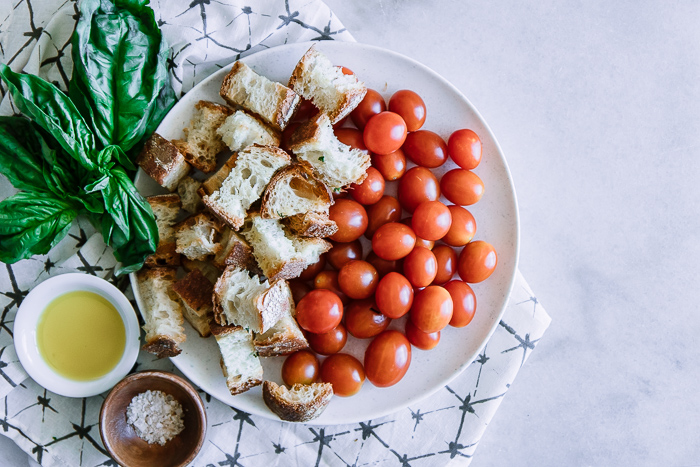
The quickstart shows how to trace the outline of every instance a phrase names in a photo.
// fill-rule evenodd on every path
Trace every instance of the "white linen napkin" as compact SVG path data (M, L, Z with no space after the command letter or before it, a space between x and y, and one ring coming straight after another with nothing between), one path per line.
M284 423L253 416L218 402L202 392L208 415L208 438L194 465L358 465L372 462L397 461L405 465L468 464L485 429L518 372L551 322L549 317L519 272L504 317L478 359L454 381L425 401L384 418L350 425L314 427ZM47 255L0 267L0 433L11 438L41 465L116 465L106 455L99 436L97 421L103 396L71 400L48 392L28 378L18 361L12 343L12 324L17 307L31 288L51 275L78 271L105 277L130 294L127 278L114 278L115 259L88 222L79 219L68 236ZM178 96L186 92L202 79L238 57L283 43L310 40L354 40L322 1L268 0L254 2L194 0L154 0L152 6L173 52L171 66L172 82ZM25 0L19 3L3 2L0 8L0 57L14 70L37 74L65 89L71 73L70 40L77 15L76 4L67 0L62 5L48 0ZM141 352L135 370L160 369L177 372L171 362ZM0 200L14 191L0 176ZM0 114L12 113L7 98L0 105Z

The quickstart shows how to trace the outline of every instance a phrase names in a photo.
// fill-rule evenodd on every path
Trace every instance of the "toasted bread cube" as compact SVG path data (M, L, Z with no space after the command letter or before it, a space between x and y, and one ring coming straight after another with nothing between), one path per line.
M339 230L336 222L330 219L328 214L310 211L309 212L292 216L282 219L283 224L293 233L302 237L317 237L321 238L333 236Z
M290 293L290 307L274 326L264 333L255 335L254 344L260 356L268 357L288 355L298 350L308 348L308 343L298 324L294 318L295 312L295 308L293 299Z
M146 258L145 266L150 267L157 267L170 266L175 267L180 264L180 254L176 252L176 241L174 225L180 212L181 202L180 197L176 194L166 194L148 197L147 200L153 211L159 235L158 245L155 253Z
M216 155L226 149L226 145L216 131L224 122L226 118L232 114L233 110L225 106L211 102L201 100L195 106L195 112L189 127L184 130L187 139L174 141L173 144L177 145L183 153L186 160L194 167L206 173L213 172L216 168Z
M240 394L262 383L263 369L253 343L252 334L239 326L221 326L211 322L211 332L215 337L221 353L221 365L228 389L232 395Z
M252 248L242 235L228 228L225 228L221 239L222 249L216 254L212 262L213 265L223 271L229 265L237 266L243 269L247 269L256 273L260 272L253 256Z
M183 155L176 146L158 134L154 133L145 143L143 148L137 158L136 163L152 178L159 184L171 192L175 190L180 180L188 174L190 170L190 166Z
M186 176L178 183L177 190L181 200L182 208L192 214L198 213L204 206L198 193L198 191L203 184L189 176Z
M331 383L313 383L309 385L296 384L290 389L270 381L263 381L263 399L268 408L283 420L295 422L304 422L312 420L321 415L332 399L333 391Z
M209 255L215 254L221 249L221 245L218 240L223 227L220 222L209 214L202 212L185 220L178 225L175 230L176 236L177 247L176 251L184 255L189 259L194 260L204 260Z
M263 194L262 199L260 213L263 218L282 218L313 211L327 214L333 202L333 198L329 189L314 174L312 169L305 164L292 164L281 169L273 176Z
M184 307L183 312L185 318L199 333L203 338L211 335L209 323L211 317L213 317L213 303L212 298L214 286L202 273L199 269L194 269L181 279L175 282L173 286L174 292L179 296L180 300Z
M223 125L218 128L217 132L229 149L234 152L239 151L253 144L268 146L279 146L280 142L280 133L271 128L261 120L241 110L237 110L233 115L227 117Z
M216 283L223 271L215 267L212 263L208 261L196 260L191 260L186 257L182 257L181 261L183 269L187 272L190 272L196 269L200 271L211 283Z

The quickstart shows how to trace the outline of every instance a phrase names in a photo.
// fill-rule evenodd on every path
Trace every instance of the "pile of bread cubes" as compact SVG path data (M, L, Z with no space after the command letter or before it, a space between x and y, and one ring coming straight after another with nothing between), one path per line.
M146 341L143 349L160 357L176 357L185 338L183 316L202 337L214 335L221 352L221 365L228 389L233 396L263 383L264 403L283 420L308 421L320 415L334 394L330 383L317 383L289 388L264 380L260 357L284 356L309 346L295 319L295 306L288 283L332 247L324 238L334 234L338 227L328 216L334 193L363 181L370 163L369 154L338 142L332 128L362 101L367 87L354 76L345 74L313 46L299 61L286 87L262 76L238 60L224 79L219 93L228 106L206 101L198 101L184 139L169 141L154 132L136 162L151 177L171 193L148 197L160 233L157 251L147 259L145 267L136 274ZM287 146L291 154L280 149L281 133L287 127L303 98L311 101L320 111L292 133ZM229 149L233 155L217 170L217 156ZM189 175L193 168L210 176L201 182ZM181 220L184 211L190 215Z

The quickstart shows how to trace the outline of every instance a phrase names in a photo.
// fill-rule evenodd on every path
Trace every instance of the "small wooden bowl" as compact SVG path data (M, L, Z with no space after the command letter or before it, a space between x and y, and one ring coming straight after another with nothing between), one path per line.
M105 447L113 459L121 465L127 467L186 466L194 460L204 443L207 425L205 408L197 391L184 379L171 373L156 371L145 371L132 374L122 380L112 389L103 403L100 414L100 434ZM184 412L184 430L164 445L149 444L138 436L132 426L127 423L127 409L133 397L148 390L158 390L171 395L181 404Z

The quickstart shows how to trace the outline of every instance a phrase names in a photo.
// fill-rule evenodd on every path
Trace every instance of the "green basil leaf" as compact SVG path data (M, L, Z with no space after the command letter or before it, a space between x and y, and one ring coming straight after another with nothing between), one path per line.
M64 200L52 198L45 193L37 194L26 192L20 192L0 202L0 262L11 263L39 254L45 254L61 240L68 232L71 224L77 213L72 204Z
M42 155L45 149L42 147L43 139L38 136L29 120L19 117L6 117L0 117L0 172L7 177L14 187L20 190L39 191L50 191L44 176L44 167Z

